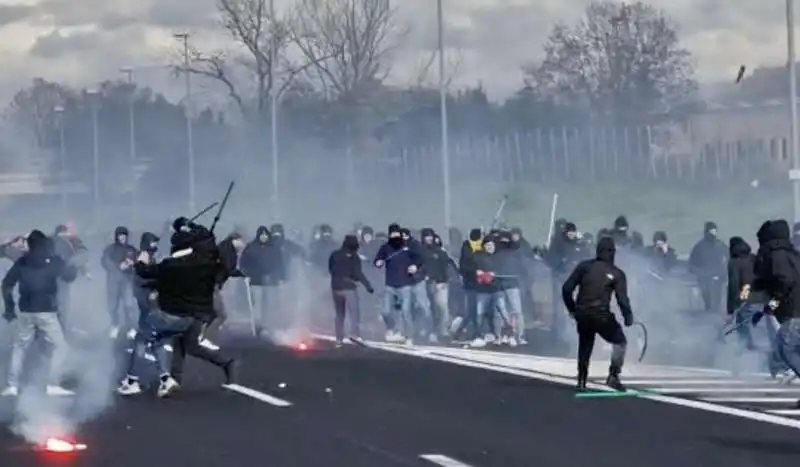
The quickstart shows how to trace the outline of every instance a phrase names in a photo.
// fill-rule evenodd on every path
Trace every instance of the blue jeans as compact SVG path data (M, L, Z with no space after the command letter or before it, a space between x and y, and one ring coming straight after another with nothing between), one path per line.
M776 350L778 355L785 364L800 378L800 318L793 318L780 324L776 337L777 345Z
M522 294L520 288L510 288L505 290L504 289L505 299L505 303L507 310L510 323L513 327L514 337L519 338L524 337L525 333L525 326L522 303Z
M478 332L476 333L479 337L481 328L484 324L493 332L497 332L498 328L494 320L497 318L500 329L507 324L507 318L508 316L506 302L506 296L504 290L490 293L477 293L476 298L477 320L478 324L477 328Z
M736 326L736 330L740 340L747 350L760 350L753 336L753 331L754 327L751 323L754 315L763 311L765 305L762 303L751 303L744 306L737 311L734 320ZM787 367L778 349L777 335L779 324L773 315L769 314L765 314L760 321L764 325L765 333L769 343L769 349L767 353L767 363L770 373L775 374L785 371Z
M401 331L408 338L412 338L414 334L413 331L414 328L411 314L412 302L412 286L396 287L385 286L384 301L382 313L385 323L390 330ZM397 329L398 313L401 329Z
M421 329L432 333L435 330L432 325L432 316L430 300L428 296L427 286L425 281L421 281L411 286L411 291L413 310L415 311L414 318L422 324Z
M128 370L129 375L137 374L135 366L137 361L142 363L147 347L151 348L160 375L168 374L170 366L169 356L164 346L175 337L187 331L192 324L192 318L169 315L156 308L152 308L147 311L146 316L139 328L134 343L134 348L129 361Z

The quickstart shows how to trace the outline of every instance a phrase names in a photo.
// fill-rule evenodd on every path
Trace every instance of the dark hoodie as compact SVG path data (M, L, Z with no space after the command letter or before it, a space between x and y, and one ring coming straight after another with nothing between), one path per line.
M319 227L319 238L313 240L309 246L309 258L310 263L323 271L327 270L329 259L332 253L338 249L339 247L333 238L333 230L330 225L324 224Z
M218 273L220 268L218 251L213 233L208 229L197 224L193 224L187 228L181 226L170 238L170 256L155 264L147 264L136 261L135 268L137 275L143 279L151 282L158 293L158 304L160 309L170 315L190 317L206 321L214 315L213 297Z
M596 258L580 262L562 286L562 298L567 309L571 314L577 317L588 314L611 314L611 296L613 292L622 314L626 320L632 319L632 311L627 293L627 282L625 273L614 264L616 249L613 239L609 237L603 237L598 240L596 251ZM578 290L577 299L572 298L576 287Z
M270 230L265 226L259 226L257 229L255 239L246 245L241 255L240 264L242 272L249 278L251 284L256 286L273 285L278 279L275 277L280 259L276 246L273 244ZM260 237L264 234L268 235L266 241L261 241Z
M218 287L222 287L229 278L234 277L245 277L244 273L238 269L238 254L233 242L242 238L240 234L234 232L229 235L219 243L218 247L219 253L219 258L221 266L217 279L217 283Z
M475 257L478 252L482 251L482 233L480 229L471 229L469 233L469 238L462 243L459 259L459 271L462 277L464 290L476 290L478 284L476 282L476 274L477 266L475 262Z
M754 271L756 277L752 286L753 292L763 292L771 299L778 301L779 305L774 314L778 321L782 322L800 315L797 309L800 304L800 268L800 255L791 243L789 225L785 220L766 221L760 228L757 233L759 248L755 261Z
M437 237L433 229L427 228L422 230L422 250L424 254L425 265L424 270L428 281L437 284L448 283L451 270L458 274L458 267L448 254L441 244L436 242ZM430 237L430 242L427 241Z
M133 282L134 280L134 296L140 304L144 303L145 304L149 303L149 294L156 287L152 281L144 279L138 275L134 275ZM139 247L140 251L145 251L149 253L150 257L150 265L156 262L155 256L157 252L160 240L158 236L151 232L145 232L141 235Z
M700 278L708 278L717 277L721 279L726 272L726 267L728 252L728 247L711 231L716 231L717 226L714 222L705 222L703 238L692 248L689 259L689 265L693 273Z
M746 285L752 285L755 277L754 269L755 265L755 255L752 254L750 245L745 240L740 237L731 237L729 241L729 247L730 259L728 263L728 277L727 310L729 316L744 303L740 298L741 289Z
M345 290L356 290L357 283L361 283L368 291L372 292L372 286L362 271L361 261L358 255L359 245L358 237L354 235L346 235L340 248L334 251L329 255L328 262L328 271L330 275L331 287L332 291Z
M408 268L413 265L420 269L425 265L419 248L407 242L398 236L402 229L396 224L391 224L388 230L390 239L379 248L373 262L384 261L383 267L385 271L385 285L389 287L398 288L411 286L417 283L418 279L413 275L409 274Z
M135 247L126 242L123 243L119 241L119 237L123 235L129 238L129 231L126 227L120 226L114 230L114 241L104 249L101 260L101 264L107 275L107 280L114 280L131 279L133 276L133 268L128 268L124 270L120 269L123 262L127 260L132 265L138 253Z
M304 249L299 244L285 236L285 230L283 224L275 223L270 228L271 237L270 244L275 248L276 260L272 273L275 283L281 283L286 282L289 278L292 259L305 257L306 253Z
M76 268L68 264L60 257L56 255L51 241L44 233L38 230L33 230L28 237L29 251L15 262L2 281L2 292L6 313L13 314L16 306L13 295L14 288L19 285L19 311L35 313L46 312L58 312L58 279L67 282L73 282L78 274Z

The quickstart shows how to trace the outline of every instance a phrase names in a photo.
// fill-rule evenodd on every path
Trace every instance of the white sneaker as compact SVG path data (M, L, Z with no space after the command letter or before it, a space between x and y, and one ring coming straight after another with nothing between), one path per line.
M482 348L486 346L486 342L481 338L479 337L475 339L469 344L470 347L475 348Z
M778 385L790 385L797 377L793 370L788 369L778 375Z
M484 336L484 340L486 344L490 344L494 342L496 338L494 337L496 336L490 333Z
M388 342L393 342L394 338L394 332L390 330L387 330L385 334L385 341Z
M406 346L413 346L414 344L413 339L409 338L406 338L404 342Z
M163 349L168 352L173 352L173 347L171 345L167 344L163 346Z
M117 327L112 327L109 332L109 338L112 339L117 339L119 334L120 329Z
M428 336L429 343L433 344L437 344L439 341L438 337L436 334L432 333L431 332Z
M142 390L138 380L130 377L126 377L121 383L117 389L117 393L124 396L129 396L141 394Z
M72 391L66 389L59 385L48 385L46 388L46 394L49 396L72 396L76 394Z
M175 392L180 389L180 386L176 380L169 376L166 380L161 381L157 393L158 397L163 398L169 397Z
M221 348L209 340L205 338L202 338L199 343L199 345L210 350L215 351L220 349Z
M527 340L523 337L519 337L517 341L518 345L522 345L523 346L528 344Z
M509 338L507 335L503 335L500 339L499 343L502 345L508 345L509 343Z
M517 339L513 337L511 337L507 339L507 344L513 348L517 346L518 344Z
M18 396L18 388L15 386L6 386L8 387L4 388L0 394L1 397L14 397Z

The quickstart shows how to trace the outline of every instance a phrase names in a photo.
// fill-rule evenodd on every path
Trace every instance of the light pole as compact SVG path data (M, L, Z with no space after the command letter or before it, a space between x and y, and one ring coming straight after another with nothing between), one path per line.
M792 170L790 172L790 177L793 187L793 213L795 222L800 221L800 155L798 151L800 144L798 140L797 84L795 41L794 12L794 0L786 0L787 44L788 65L789 73L789 96L790 118L790 131L789 148L791 155Z
M64 106L58 105L53 109L56 114L59 132L59 188L61 200L61 207L62 215L65 215L67 211L67 200L66 177L66 158L65 135L64 127L65 111Z
M137 224L138 211L137 206L137 197L138 181L136 178L136 163L137 159L136 152L136 134L135 111L135 96L134 69L131 67L120 68L120 72L126 76L130 91L129 114L129 152L131 171L134 176L134 181L131 188L130 204L131 214L131 221L133 225Z
M275 77L275 63L277 55L276 26L275 9L274 0L270 0L269 5L269 12L271 24L270 51L270 61L269 65L270 81L270 90L271 150L272 154L271 158L273 214L279 221L281 217L279 164L278 123L278 95L279 91Z
M185 82L185 104L186 120L188 165L189 201L189 212L195 212L195 200L196 196L195 177L195 164L193 143L192 106L192 95L190 65L188 33L177 33L172 36L183 43L184 74Z
M441 125L441 149L442 177L444 201L444 223L447 228L452 227L450 173L449 146L448 112L447 111L447 77L445 76L444 33L443 6L443 0L437 0L438 51L439 65L439 78Z
M93 88L86 91L89 98L92 122L93 159L93 210L93 219L95 228L99 227L100 179L99 134L98 105L99 92Z

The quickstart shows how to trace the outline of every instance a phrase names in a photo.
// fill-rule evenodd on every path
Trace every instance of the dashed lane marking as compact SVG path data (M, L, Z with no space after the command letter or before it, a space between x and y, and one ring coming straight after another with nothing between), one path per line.
M238 384L226 384L221 387L226 389L254 399L277 407L289 407L293 405L291 402L276 397Z
M420 458L442 467L474 467L470 465L457 460L445 455L439 454L423 454L419 456Z

